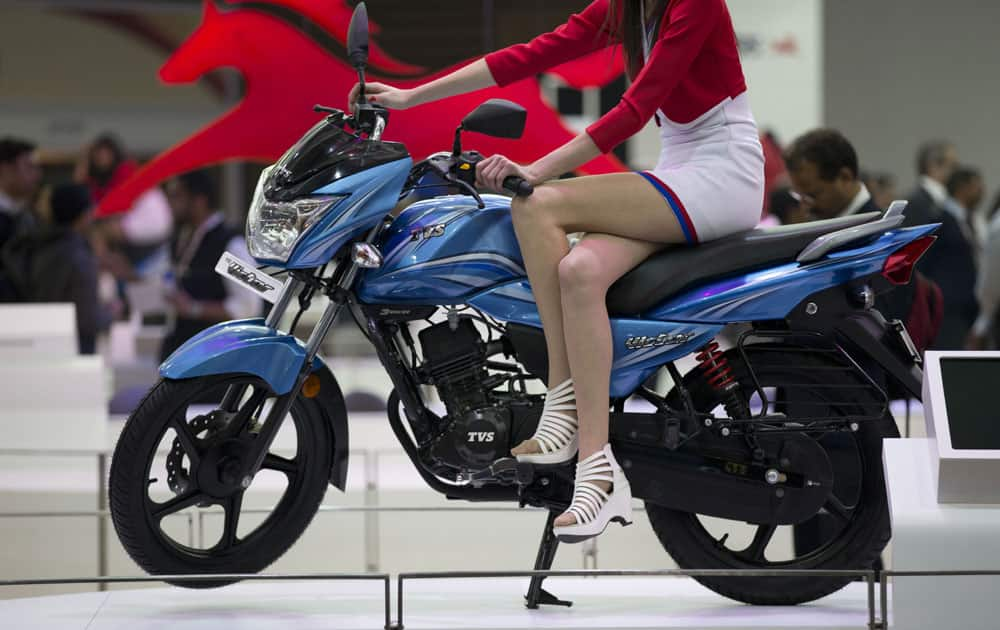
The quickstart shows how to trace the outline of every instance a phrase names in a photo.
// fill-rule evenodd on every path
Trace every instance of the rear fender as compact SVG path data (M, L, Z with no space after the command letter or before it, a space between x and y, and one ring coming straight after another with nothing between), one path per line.
M159 367L162 378L175 380L236 373L251 374L263 379L279 397L292 391L306 358L306 349L299 339L266 326L263 317L222 323L206 329L186 342ZM329 423L333 434L334 450L330 482L341 490L345 490L348 459L349 439L346 407L340 387L332 373L322 360L317 357L313 361L312 374L319 379L319 392L304 402L318 404L322 414Z

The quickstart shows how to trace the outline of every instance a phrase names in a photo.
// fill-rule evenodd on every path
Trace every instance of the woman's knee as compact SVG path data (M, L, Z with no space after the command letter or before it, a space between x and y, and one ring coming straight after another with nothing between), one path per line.
M516 196L511 201L511 216L515 225L522 225L557 224L555 210L559 200L559 193L545 186L539 186L531 196Z
M572 299L602 299L610 285L606 272L598 254L584 247L579 246L572 250L559 262L559 274L560 286L563 296Z

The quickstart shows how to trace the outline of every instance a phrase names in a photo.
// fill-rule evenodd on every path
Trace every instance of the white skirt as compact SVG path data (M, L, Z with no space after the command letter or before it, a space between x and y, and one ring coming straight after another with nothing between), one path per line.
M662 151L657 165L652 171L639 172L663 194L676 216L689 243L704 242L755 228L762 214L764 190L764 156L757 129L745 92L734 99L727 99L691 123L685 124L673 123L660 112Z

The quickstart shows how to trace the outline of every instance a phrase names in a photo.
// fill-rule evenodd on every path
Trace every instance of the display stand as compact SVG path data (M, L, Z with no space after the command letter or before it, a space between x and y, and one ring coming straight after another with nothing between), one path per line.
M1000 566L1000 431L1000 409L992 400L1000 380L1000 353L930 352L925 355L923 398L928 439L886 439L883 455L893 533L892 546L893 571L990 571ZM1000 626L1000 577L976 576L927 577L895 576L891 578L892 606L889 627L904 630L935 630L949 628L993 630Z

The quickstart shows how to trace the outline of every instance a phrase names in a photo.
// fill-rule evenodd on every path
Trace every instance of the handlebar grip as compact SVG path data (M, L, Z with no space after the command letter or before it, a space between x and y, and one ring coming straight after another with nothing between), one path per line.
M503 182L503 188L513 193L518 196L524 196L526 197L532 195L534 188L532 184L520 177L516 176L507 176Z

